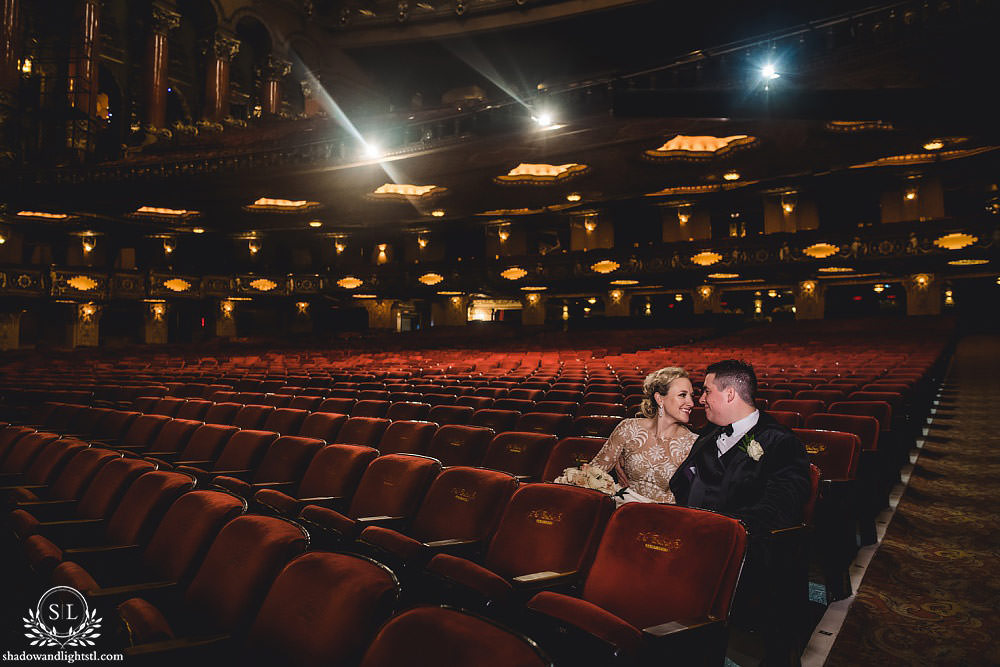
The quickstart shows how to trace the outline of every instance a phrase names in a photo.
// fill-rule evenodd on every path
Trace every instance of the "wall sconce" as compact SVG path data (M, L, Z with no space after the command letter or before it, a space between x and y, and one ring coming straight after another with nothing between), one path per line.
M297 314L302 315L307 315L309 307L309 302L304 301L300 301L295 303Z
M149 307L152 318L154 321L159 322L163 321L166 311L166 305L163 303L152 303Z
M587 233L592 233L597 229L598 223L594 216L587 216L584 220L584 228Z
M220 304L220 310L223 318L229 319L233 317L233 313L235 306L234 302L229 300L223 300Z
M97 311L97 309L95 305L91 303L86 303L79 306L79 318L81 322L88 323L92 322Z
M784 214L789 215L794 212L797 203L794 194L787 194L781 196L781 206Z
M914 277L914 283L920 288L926 288L929 284L931 280L927 274L916 274Z
M444 217L446 213L443 209L436 209L431 212L431 216L441 218L439 217Z
M589 307L584 307L583 310L585 314L589 314L591 311L591 307L587 306Z
M530 293L526 295L526 299L529 304L533 305L537 304L540 298L538 294L534 293Z
M767 296L771 298L776 298L777 296L777 291L773 289L769 290L768 289Z
M569 318L569 309L568 305L563 305L562 310L562 314L561 316L563 320L568 320Z
M620 302L623 296L623 291L615 289L610 292L610 296L613 302L618 303Z
M683 298L683 294L679 293L675 294L674 299L677 302L682 302L684 297Z
M462 298L459 296L453 296L452 298L451 296L451 301L454 307L459 307L461 306Z
M96 237L90 236L84 236L81 240L81 245L83 253L87 255L94 251L96 247L97 242Z
M651 305L651 301L647 298L644 309L644 315L649 316L653 315L652 314Z
M503 227L498 230L498 237L500 242L503 243L509 239L510 233L508 229Z
M953 291L949 289L944 292L945 296L945 305L954 305Z
M428 240L426 237L422 236L418 236L417 239L418 248L423 249L428 245Z
M690 219L690 213L686 208L677 208L677 216L679 224L683 225L688 223Z
M256 255L261 249L261 245L259 241L255 239L250 239L248 242L248 250L251 255Z
M387 251L388 245L385 243L381 243L376 246L378 253L376 260L377 264L383 264L388 262Z
M755 299L753 303L754 303L754 310L755 314L762 314L762 307L763 303L761 299Z
M163 251L165 255L169 256L175 250L176 246L176 241L172 239L163 239Z
M698 291L701 297L706 300L709 299L712 293L712 287L706 285L700 287Z
M907 201L912 201L916 200L918 195L917 188L913 187L909 187L904 192L904 199Z
M2 245L6 243L6 237L1 231L0 233L0 245Z
M33 62L31 56L27 56L20 62L20 71L22 75L26 77L30 77L32 73L33 69Z
M880 293L884 291L886 287L882 284L875 284L873 287L873 291L876 293Z
M335 247L335 251L338 255L343 253L347 246L343 243L338 241L339 242L335 242L334 247Z
M816 285L815 281L802 281L801 286L803 293L810 295L815 291Z

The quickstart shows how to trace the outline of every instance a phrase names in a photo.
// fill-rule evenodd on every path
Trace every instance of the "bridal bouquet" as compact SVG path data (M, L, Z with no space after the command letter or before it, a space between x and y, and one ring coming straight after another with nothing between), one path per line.
M611 474L585 463L579 467L564 468L563 474L554 480L555 483L563 483L597 490L612 496L623 488L615 482Z

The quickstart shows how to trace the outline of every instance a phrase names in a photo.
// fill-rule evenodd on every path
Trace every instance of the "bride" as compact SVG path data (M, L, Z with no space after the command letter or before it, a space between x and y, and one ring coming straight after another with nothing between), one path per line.
M694 406L692 384L685 369L677 367L667 367L650 373L643 383L644 398L641 404L641 417L623 420L614 430L603 447L589 464L585 464L583 472L590 474L595 468L606 473L614 470L621 485L628 487L624 495L624 501L636 501L674 503L674 497L669 488L669 481L679 466L686 458L698 436L688 426L691 410Z

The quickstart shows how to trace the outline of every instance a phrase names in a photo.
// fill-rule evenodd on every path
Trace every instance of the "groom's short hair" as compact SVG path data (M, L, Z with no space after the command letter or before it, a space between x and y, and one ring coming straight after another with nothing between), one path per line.
M757 389L757 379L751 363L734 359L727 359L709 365L706 370L706 375L715 373L715 383L722 388L733 387L742 400L749 405L754 406Z

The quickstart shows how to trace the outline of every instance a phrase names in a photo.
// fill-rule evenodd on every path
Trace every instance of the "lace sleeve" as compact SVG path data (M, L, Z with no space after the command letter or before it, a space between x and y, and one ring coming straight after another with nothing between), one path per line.
M626 435L627 425L630 420L622 420L614 430L604 445L589 464L607 472L618 466L621 460L624 448L628 438Z

